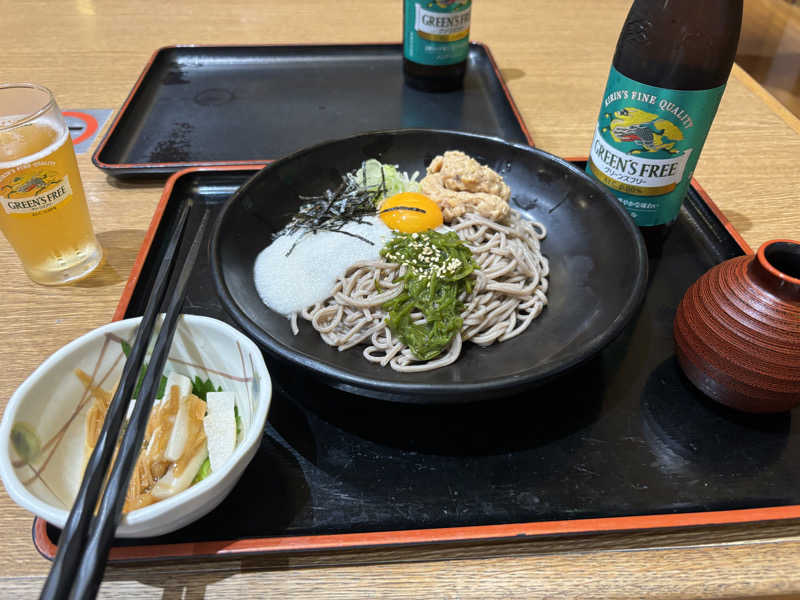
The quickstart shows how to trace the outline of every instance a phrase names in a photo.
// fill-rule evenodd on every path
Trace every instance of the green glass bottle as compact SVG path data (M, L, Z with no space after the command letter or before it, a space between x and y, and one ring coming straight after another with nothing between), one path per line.
M403 68L406 83L415 88L427 91L447 91L457 89L463 85L469 48L469 32L472 0L404 0Z
M590 151L586 172L604 184L619 198L642 231L651 254L658 254L671 225L676 220L701 151L719 104L736 54L742 18L742 0L635 0L620 34Z

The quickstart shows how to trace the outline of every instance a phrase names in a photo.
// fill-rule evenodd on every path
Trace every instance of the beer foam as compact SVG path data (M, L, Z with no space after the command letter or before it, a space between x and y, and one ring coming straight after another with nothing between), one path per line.
M9 161L0 161L0 170L9 169L40 160L46 157L64 144L66 138L69 134L68 128L64 127L63 132L58 136L56 140L43 149L33 154ZM18 134L18 128L13 128L6 131L0 132L0 141L4 145L13 144ZM41 126L49 128L58 133L59 125L51 118L44 117L38 120L35 124ZM32 124L26 123L25 125L21 125L20 128ZM9 117L10 120L17 117Z

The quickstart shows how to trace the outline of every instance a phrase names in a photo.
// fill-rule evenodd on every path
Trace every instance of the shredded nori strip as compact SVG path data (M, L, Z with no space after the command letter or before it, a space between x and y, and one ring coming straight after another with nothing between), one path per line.
M394 207L386 208L378 212L379 216L381 214L398 210L404 210L418 212L423 213L427 213L426 210L418 207L406 206L396 206Z
M322 231L337 232L357 238L373 246L371 241L360 235L341 230L349 222L364 223L364 217L376 214L376 207L379 201L386 193L386 184L383 169L381 169L381 183L376 186L367 186L365 173L362 182L356 182L353 177L344 176L339 187L332 191L328 190L321 196L298 196L305 202L293 217L289 224L274 237L286 234L292 234L302 231L312 234ZM302 238L298 238L286 254L288 257Z

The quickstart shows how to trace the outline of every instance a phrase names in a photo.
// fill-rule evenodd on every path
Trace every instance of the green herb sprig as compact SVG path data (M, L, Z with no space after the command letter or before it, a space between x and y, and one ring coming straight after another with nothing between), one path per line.
M192 394L200 398L205 401L207 392L212 391L222 391L221 387L215 387L212 383L210 379L202 380L196 375L192 383ZM133 398L138 398L144 376L148 367L148 363L144 363L140 371L133 394ZM156 396L157 400L163 398L165 391L167 381L167 377L162 374ZM121 343L122 350L126 357L130 355L131 349L130 344L123 340Z

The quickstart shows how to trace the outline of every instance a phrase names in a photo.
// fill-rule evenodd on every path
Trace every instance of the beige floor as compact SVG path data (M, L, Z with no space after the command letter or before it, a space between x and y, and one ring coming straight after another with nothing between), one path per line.
M774 96L800 118L800 3L796 0L744 0L744 18L737 56L737 63L759 82Z

